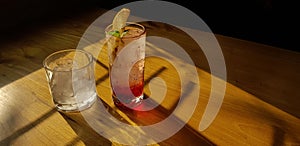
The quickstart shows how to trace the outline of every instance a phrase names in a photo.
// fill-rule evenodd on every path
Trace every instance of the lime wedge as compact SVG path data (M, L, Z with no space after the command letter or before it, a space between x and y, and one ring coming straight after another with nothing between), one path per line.
M112 25L112 30L117 31L121 32L120 33L121 35L122 31L121 29L124 27L125 27L127 20L130 14L130 10L126 8L122 8L115 16L112 23L113 27Z

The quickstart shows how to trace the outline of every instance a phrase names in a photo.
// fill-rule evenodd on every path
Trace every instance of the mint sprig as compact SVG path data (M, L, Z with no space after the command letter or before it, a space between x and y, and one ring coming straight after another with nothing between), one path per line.
M121 34L120 31L116 30L114 30L109 32L108 33L108 34L114 36L115 37L122 38L128 31L129 30L124 30Z

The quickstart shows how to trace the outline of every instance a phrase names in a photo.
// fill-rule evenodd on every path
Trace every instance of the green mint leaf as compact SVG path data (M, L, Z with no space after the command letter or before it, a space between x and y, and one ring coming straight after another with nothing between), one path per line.
M119 31L115 30L113 31L111 31L107 34L109 34L116 37L120 37L121 36Z

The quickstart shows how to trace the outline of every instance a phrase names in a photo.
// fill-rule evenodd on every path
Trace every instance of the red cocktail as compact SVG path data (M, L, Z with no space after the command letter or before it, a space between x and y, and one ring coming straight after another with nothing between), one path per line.
M121 107L125 107L133 109L140 104L143 99L144 75L145 44L146 37L146 33L145 28L141 25L137 23L131 23L127 22L125 27L122 28L122 34L119 34L113 30L110 25L106 29L108 41L107 40L107 45L109 60L109 73L111 85L113 92L113 98L115 105Z

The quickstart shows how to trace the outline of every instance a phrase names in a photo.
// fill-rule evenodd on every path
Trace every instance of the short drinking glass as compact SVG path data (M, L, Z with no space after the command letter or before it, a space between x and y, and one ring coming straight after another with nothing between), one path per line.
M44 60L43 65L46 72L47 78L49 85L50 91L52 95L53 101L56 107L60 111L80 111L85 109L91 106L96 100L96 94L94 74L93 58L91 54L82 50L70 49L68 50L62 50L54 53L50 55Z

